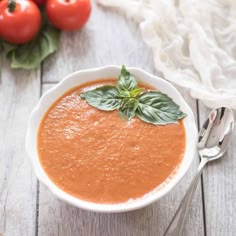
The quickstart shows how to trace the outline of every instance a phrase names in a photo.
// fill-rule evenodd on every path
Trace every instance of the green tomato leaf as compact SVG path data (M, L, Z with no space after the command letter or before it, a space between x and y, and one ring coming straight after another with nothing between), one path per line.
M143 121L157 125L162 125L171 123L175 123L180 119L185 118L186 114L180 111L179 106L169 97L167 95L160 92L154 91L151 91L144 93L140 96L138 100L139 102L138 107L136 110L136 115Z
M138 102L137 99L133 98L125 98L123 102L121 107L119 109L119 115L122 117L124 117L128 119L129 120L130 120L135 116L135 112L138 106Z
M118 84L117 86L119 90L124 91L129 91L133 90L137 88L137 82L134 76L130 74L131 73L127 71L124 65L123 64L121 71L121 73L118 80Z
M54 27L49 25L45 25L36 38L29 42L29 43L21 45L12 45L8 43L4 43L4 47L7 54L7 56L11 61L11 67L14 68L33 69L39 67L42 61L51 54L57 50L59 44L60 32L60 31L55 28Z
M118 97L119 93L118 89L117 88L113 86L107 85L108 86L103 86L95 89L93 90L87 91L81 94L80 93L80 97L84 99L92 106L101 110L109 111L114 110L119 108L122 101L122 99Z

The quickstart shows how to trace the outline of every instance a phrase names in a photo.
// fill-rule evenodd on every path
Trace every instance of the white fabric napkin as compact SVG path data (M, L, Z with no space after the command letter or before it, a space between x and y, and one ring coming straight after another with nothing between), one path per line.
M152 50L156 69L162 73L166 79L190 90L191 95L195 98L202 100L205 105L212 108L223 106L230 107L236 109L236 0L134 0L96 0L104 6L118 8L129 17L139 23L143 39Z

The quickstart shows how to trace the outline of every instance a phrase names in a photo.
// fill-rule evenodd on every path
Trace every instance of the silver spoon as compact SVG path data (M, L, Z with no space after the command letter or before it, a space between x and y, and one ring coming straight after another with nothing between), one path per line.
M198 143L198 150L201 160L199 167L195 176L191 184L174 216L164 235L165 236L181 236L183 232L184 227L189 210L191 202L197 186L200 177L204 167L208 162L221 158L227 150L234 126L234 118L232 110L224 107L211 111L201 130L199 134Z

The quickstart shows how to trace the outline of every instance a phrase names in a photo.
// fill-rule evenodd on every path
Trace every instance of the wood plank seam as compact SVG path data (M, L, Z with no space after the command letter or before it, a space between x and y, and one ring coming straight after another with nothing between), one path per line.
M35 236L38 236L38 232L39 216L39 202L40 188L40 184L38 179L37 178L36 187L36 205L35 220ZM42 87L43 81L42 74L43 76L42 69L42 65L41 63L40 70L40 98L42 95Z
M0 155L0 224L0 234L7 236L23 235L22 236L34 235L35 231L35 211L36 189L36 178L32 173L32 169L26 156L24 142L28 116L30 114L31 110L39 98L39 91L40 83L39 70L26 71L24 70L12 70L10 64L1 53L0 60L1 67L0 77L0 110L2 111L1 118L0 138L1 142Z
M203 223L204 235L207 236L206 223L206 218L205 209L206 211L205 205L204 188L204 181L203 183L204 179L202 174L201 176L200 183L201 184L201 188L202 202L202 207L203 219ZM199 104L198 100L196 100L196 104L197 116L197 124L198 132L199 132L201 128L200 125L200 121L199 108ZM200 162L200 155L199 157L199 164Z
M35 236L38 236L38 231L39 215L39 201L40 187L39 180L37 180L36 187L36 206L35 221Z

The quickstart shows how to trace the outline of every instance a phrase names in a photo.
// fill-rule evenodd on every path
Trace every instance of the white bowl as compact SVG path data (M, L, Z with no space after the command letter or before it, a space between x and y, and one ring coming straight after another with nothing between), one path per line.
M40 164L37 148L37 134L40 123L45 113L54 102L58 98L70 89L86 82L102 78L117 78L121 68L118 66L107 66L99 68L91 69L79 71L69 75L54 87L43 95L30 115L26 137L26 149L36 175L40 182L46 185L56 197L74 206L89 210L100 212L121 212L133 210L143 207L159 199L170 191L183 177L189 169L195 155L197 136L197 131L193 114L190 108L175 87L166 81L158 77L152 75L138 68L127 68L130 72L136 76L138 80L150 84L169 96L180 106L181 110L187 114L187 116L184 120L184 122L186 133L186 150L182 161L175 174L164 184L141 198L118 204L98 204L82 200L72 196L62 190L51 181Z

